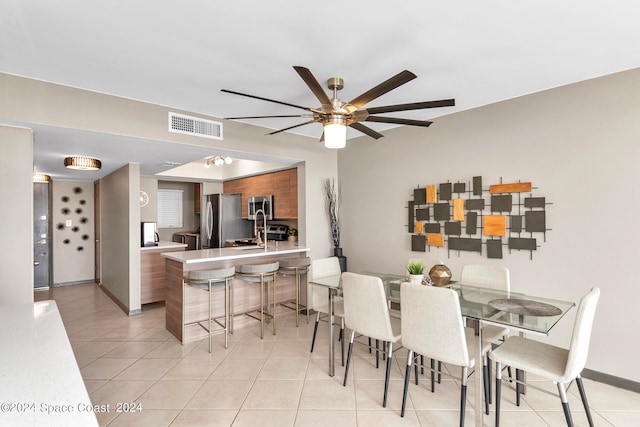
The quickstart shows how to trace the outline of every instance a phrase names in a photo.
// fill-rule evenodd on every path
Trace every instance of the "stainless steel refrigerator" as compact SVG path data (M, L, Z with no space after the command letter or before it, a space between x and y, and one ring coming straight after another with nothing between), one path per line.
M241 194L210 194L202 196L201 213L201 249L225 247L227 239L239 239L253 237L253 222L242 218L242 198Z

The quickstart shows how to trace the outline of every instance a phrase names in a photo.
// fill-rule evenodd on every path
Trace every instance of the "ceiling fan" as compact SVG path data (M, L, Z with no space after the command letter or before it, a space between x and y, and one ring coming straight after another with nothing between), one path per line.
M230 90L222 89L222 92L248 97L306 110L307 114L260 116L230 117L226 119L250 119L299 117L311 120L266 134L272 135L312 123L321 123L324 127L324 131L320 140L325 142L325 146L329 148L344 148L346 141L346 127L349 126L373 138L377 139L384 136L361 122L373 122L427 127L433 122L424 120L418 120L379 116L376 114L440 107L455 106L455 99L450 99L365 108L366 104L386 93L418 77L410 71L405 70L392 77L360 95L348 102L341 101L337 96L337 92L344 87L343 78L333 77L327 81L328 88L334 92L331 99L308 68L294 65L295 70L307 85L322 105L318 108L311 108Z

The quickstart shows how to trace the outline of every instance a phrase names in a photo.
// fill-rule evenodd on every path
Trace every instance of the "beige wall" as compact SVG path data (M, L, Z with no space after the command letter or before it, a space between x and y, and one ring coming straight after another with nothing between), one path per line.
M93 182L73 181L52 181L52 229L53 247L52 251L53 273L53 285L92 281L95 277L94 263L95 259L94 187ZM72 221L68 226L67 221Z
M101 180L100 190L101 196L101 224L102 286L131 314L137 313L141 310L140 295L140 216L139 199L140 177L138 164L129 164L114 172Z
M401 128L386 132L386 137L375 142L368 139L351 140L339 156L339 173L343 182L343 246L351 270L373 270L402 273L409 257L442 258L458 280L463 265L469 263L504 265L510 269L512 290L562 299L577 301L594 286L600 287L602 292L594 327L588 369L640 382L640 366L635 362L640 346L640 333L636 317L640 288L635 282L640 275L640 229L636 226L640 202L638 185L640 172L640 68L439 118L429 129ZM450 181L467 181L481 175L486 189L490 183L532 181L538 195L547 197L547 227L551 229L531 260L529 252L504 250L504 259L498 260L473 253L447 253L446 249L435 249L427 253L412 252L407 227L407 204L415 187ZM549 342L568 347L575 309L552 330Z
M145 206L140 208L140 220L146 222L157 222L157 196L158 180L154 178L146 177L140 177L140 190L146 192L149 198L149 203Z
M33 289L33 185L32 181L33 167L33 134L30 129L6 126L0 126L0 199L2 199L2 209L0 209L0 233L2 240L0 247L0 306L4 305L34 302Z

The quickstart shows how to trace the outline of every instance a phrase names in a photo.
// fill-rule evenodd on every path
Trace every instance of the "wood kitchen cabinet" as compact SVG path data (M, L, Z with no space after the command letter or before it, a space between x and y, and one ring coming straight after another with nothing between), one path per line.
M242 216L247 219L248 213L248 198L253 196L268 195L274 195L274 207L275 219L296 219L298 215L297 186L297 168L294 168L281 171L228 181L224 182L223 191L229 194L238 193L242 194Z

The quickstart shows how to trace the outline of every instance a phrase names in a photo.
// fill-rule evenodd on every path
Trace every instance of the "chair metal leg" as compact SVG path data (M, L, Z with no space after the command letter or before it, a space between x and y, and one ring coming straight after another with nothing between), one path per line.
M341 365L344 366L345 364L345 359L344 348L345 350L344 341L344 335L345 329L344 317L341 317L341 326L340 337L342 337L341 344Z
M260 287L261 291L260 304L260 311L261 333L261 339L265 338L264 337L264 312L265 308L264 299L264 279L262 274L261 276Z
M212 295L211 282L210 280L208 285L209 297L209 311L208 309L209 317L209 321L208 319L209 327L208 333L209 343L209 353L213 352L212 351L212 330L213 326L212 313Z
M383 402L383 407L386 407L387 399L388 388L390 375L392 361L393 343L389 342L388 344L387 351L387 360L386 371L385 382Z
M372 351L372 343L371 338L368 338L368 342L369 352L371 355Z
M501 400L501 394L502 372L500 363L496 363L496 372L495 395L495 427L499 427L500 404Z
M442 374L441 376L442 369L442 362L440 361L438 361L438 384L442 384L441 383Z
M520 382L521 377L520 373L521 371L520 369L516 369L516 404L519 408L520 404L521 385Z
M490 378L489 373L489 366L487 362L488 357L487 359L486 356L483 365L483 383L484 387L483 388L484 392L485 412L488 416L489 414L489 395L488 397L489 391Z
M379 341L380 340L376 339L376 367L378 370L379 366Z
M416 358L416 362L414 366L415 368L415 384L418 385L418 370L417 355L415 354L414 353L413 357Z
M320 315L320 314L318 311L316 318L313 335L312 341L311 348L310 352L313 353L316 337L319 323Z
M569 406L568 397L563 383L557 383L558 392L561 400L564 413L567 424L568 427L573 427L573 423L571 414Z
M354 339L355 335L355 331L352 331L351 335L350 340L347 358L345 369L345 374L343 384L343 386L347 386L346 385L348 374L351 358Z
M435 392L435 371L434 373L435 367L435 361L434 359L430 359L430 371L431 389L432 393Z
M233 334L234 328L234 288L233 279L231 279L230 298L229 313L230 311L230 333Z
M591 415L590 410L587 399L583 384L582 379L579 375L576 379L576 381L579 391L581 398L585 411L588 421L590 427L593 427L593 421Z
M410 379L411 366L413 358L413 352L409 349L408 353L404 384L403 396L401 412L401 417L404 417L405 408L406 406L406 402L408 391L408 386ZM416 369L416 382L417 380L417 367Z
M424 374L424 356L422 355L420 355L421 372L421 374Z
M272 317L273 335L276 335L276 273L273 273L272 295L273 303L272 313Z
M467 383L467 369L465 366L462 370L462 375L461 379L462 383L461 389L460 412L460 427L464 427L465 414L466 410L466 405Z

